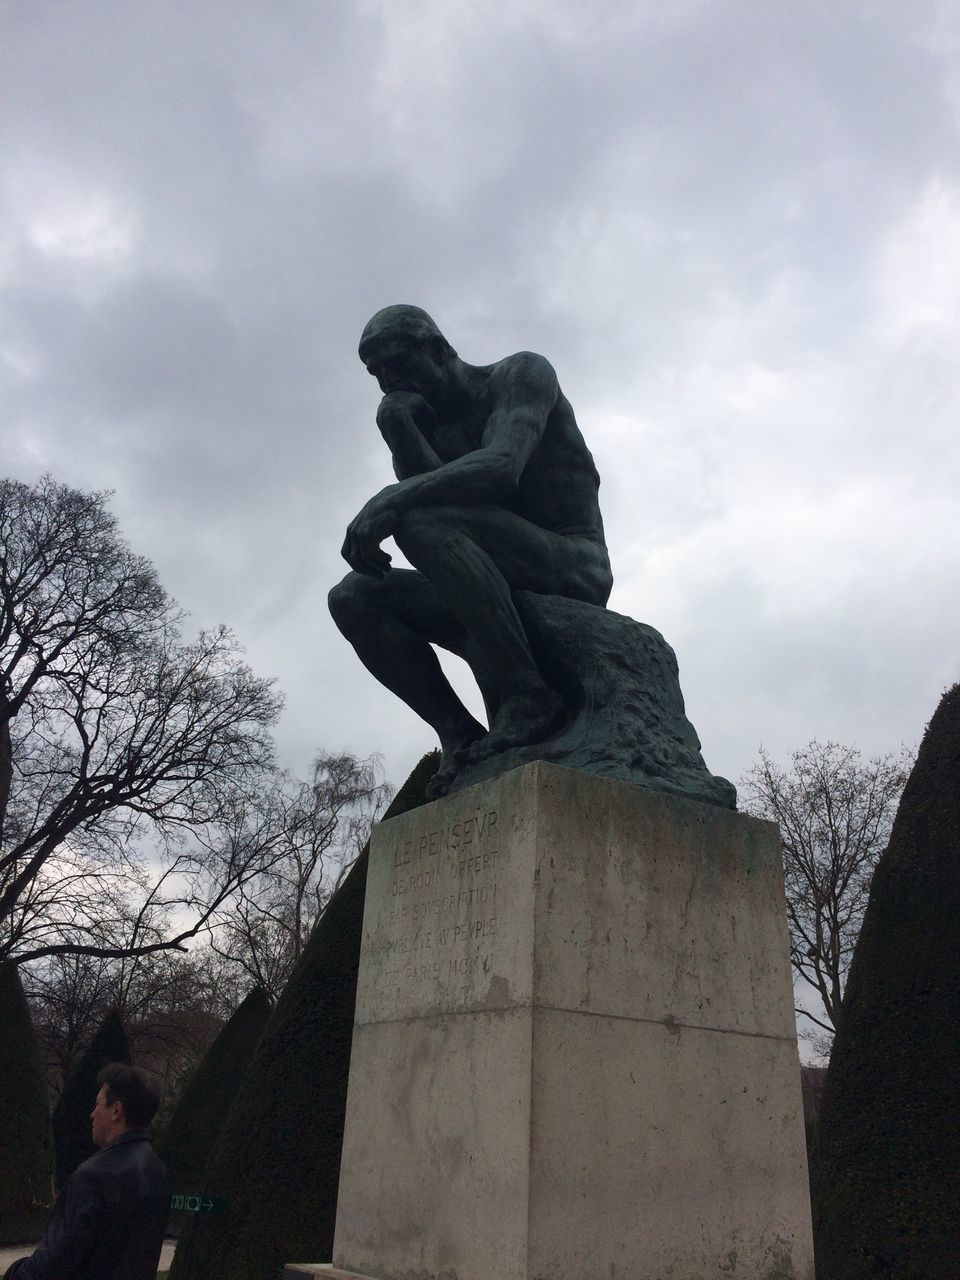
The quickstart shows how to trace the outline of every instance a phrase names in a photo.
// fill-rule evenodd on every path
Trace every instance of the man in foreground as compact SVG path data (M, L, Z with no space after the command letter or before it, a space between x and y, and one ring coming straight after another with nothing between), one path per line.
M15 1262L6 1272L5 1280L155 1280L169 1210L170 1192L166 1169L153 1149L147 1129L159 1106L160 1096L143 1071L125 1064L109 1064L98 1075L99 1090L91 1117L93 1142L100 1150L76 1169L63 1186L44 1237L31 1257Z
M375 314L363 332L358 353L383 393L376 422L391 452L397 481L370 499L349 526L342 552L353 571L329 594L332 616L369 670L437 731L443 755L432 793L443 794L461 764L546 739L563 716L564 702L539 669L511 594L518 589L605 605L613 584L597 496L600 477L551 365L541 356L524 351L482 368L462 362L427 313L413 306L391 306ZM488 731L469 713L446 680L431 645L436 643L465 658L477 678L490 722ZM395 570L380 544L391 535L415 570Z

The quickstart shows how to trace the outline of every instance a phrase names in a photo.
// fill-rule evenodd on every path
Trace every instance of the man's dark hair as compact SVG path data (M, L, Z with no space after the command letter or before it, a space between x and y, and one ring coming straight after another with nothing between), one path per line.
M106 1088L105 1098L109 1105L118 1102L122 1104L127 1125L134 1128L145 1128L151 1123L159 1107L161 1094L144 1070L130 1065L119 1063L109 1063L101 1069L97 1077L97 1084Z

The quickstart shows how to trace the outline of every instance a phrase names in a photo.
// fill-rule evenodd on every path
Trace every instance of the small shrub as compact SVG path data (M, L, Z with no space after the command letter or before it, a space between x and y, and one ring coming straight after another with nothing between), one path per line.
M53 1132L55 1155L56 1182L59 1189L78 1165L95 1153L96 1149L92 1141L90 1116L98 1093L97 1074L104 1065L111 1062L129 1063L131 1059L127 1038L119 1014L114 1010L106 1016L64 1086L63 1092L53 1114Z
M51 1156L46 1078L22 985L15 965L3 962L0 966L0 1144L0 1245L35 1241L42 1232L46 1218L46 1208L52 1198L50 1179Z

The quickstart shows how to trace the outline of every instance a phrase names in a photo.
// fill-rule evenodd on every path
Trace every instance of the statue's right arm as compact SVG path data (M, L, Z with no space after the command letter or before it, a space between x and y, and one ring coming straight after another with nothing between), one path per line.
M442 463L424 433L435 421L433 411L421 397L410 392L396 391L384 395L377 413L377 424L392 456L394 471L399 481L440 468Z

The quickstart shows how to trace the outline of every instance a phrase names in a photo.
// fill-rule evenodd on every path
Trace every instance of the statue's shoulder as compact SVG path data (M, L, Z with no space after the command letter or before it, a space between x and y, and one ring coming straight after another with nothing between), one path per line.
M532 389L558 390L557 376L553 367L546 357L532 351L522 351L506 357L488 367L491 384L512 385L519 383L527 385Z

